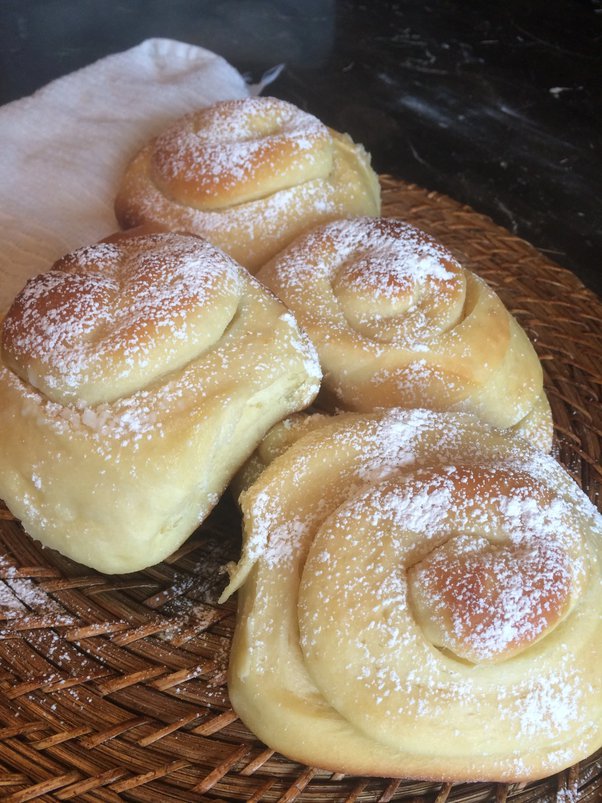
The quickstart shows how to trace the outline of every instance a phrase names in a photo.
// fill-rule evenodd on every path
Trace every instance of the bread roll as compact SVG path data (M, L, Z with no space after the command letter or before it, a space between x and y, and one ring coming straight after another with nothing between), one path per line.
M288 311L232 259L199 237L165 234L123 235L111 241L78 250L58 261L50 271L31 279L12 305L3 323L0 377L0 496L32 537L82 563L105 572L129 572L149 566L170 555L206 517L233 475L270 427L288 413L306 407L318 391L320 375L315 351Z
M322 413L308 411L293 414L274 425L260 442L250 457L236 474L230 484L230 491L235 499L239 498L240 494L245 491L255 482L266 467L301 437L305 434L330 422L333 417Z
M519 427L520 432L545 450L550 450L552 438L551 412L543 390L542 370L537 356L525 333L487 283L460 265L451 253L434 239L403 221L391 218L332 221L301 236L256 274L294 313L316 346L325 377L317 405L328 409L366 411L395 406L473 412L485 422L501 428Z
M157 223L173 230L189 231L203 236L220 247L253 272L306 228L319 222L349 215L378 215L380 208L380 190L377 176L371 168L369 154L346 135L330 130L316 118L291 104L274 98L254 98L222 102L183 117L141 150L127 169L115 203L116 218L124 228L145 223Z
M302 436L271 463L240 500L244 516L244 551L223 598L239 588L238 612L229 671L229 694L237 714L262 741L290 758L334 772L449 781L523 781L550 775L584 758L602 746L602 677L599 669L602 632L601 519L587 498L551 456L483 424L470 414L393 409L370 414L343 413Z

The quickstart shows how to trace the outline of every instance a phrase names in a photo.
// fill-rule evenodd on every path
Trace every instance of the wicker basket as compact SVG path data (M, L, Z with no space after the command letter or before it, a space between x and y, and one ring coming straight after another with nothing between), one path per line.
M246 730L229 705L225 673L236 604L218 606L215 601L226 580L219 567L240 552L240 525L234 506L224 499L209 521L169 560L144 572L118 577L102 576L40 547L23 534L18 523L0 506L2 600L7 603L0 633L0 796L4 801L55 800L100 801L389 801L402 799L425 803L496 801L554 801L592 803L602 800L602 751L561 774L530 784L438 784L340 776L296 764L267 749ZM602 484L600 461L601 410L599 405L602 303L569 272L550 263L531 246L466 207L440 195L383 176L384 214L400 216L432 233L493 286L529 334L543 362L546 385L556 424L556 455L596 503Z

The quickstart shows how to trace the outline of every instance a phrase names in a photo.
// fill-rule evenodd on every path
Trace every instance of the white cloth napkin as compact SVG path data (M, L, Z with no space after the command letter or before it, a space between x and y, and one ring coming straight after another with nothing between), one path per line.
M33 95L0 107L0 312L5 310L28 278L49 268L58 257L77 247L97 241L118 228L113 212L113 201L123 169L136 150L170 121L186 112L221 99L240 98L250 94L250 89L237 71L223 59L210 51L172 40L150 39L130 50L106 58L51 83Z

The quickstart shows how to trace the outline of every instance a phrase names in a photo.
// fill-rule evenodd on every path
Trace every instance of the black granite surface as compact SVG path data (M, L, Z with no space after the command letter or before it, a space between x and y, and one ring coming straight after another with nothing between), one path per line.
M507 0L503 3L447 1L357 2L340 0L0 0L0 103L25 96L54 78L156 35L201 45L221 54L253 81L276 64L286 65L269 91L314 113L335 128L347 131L371 151L376 168L463 201L534 244L552 260L572 270L591 288L602 294L602 124L602 0Z

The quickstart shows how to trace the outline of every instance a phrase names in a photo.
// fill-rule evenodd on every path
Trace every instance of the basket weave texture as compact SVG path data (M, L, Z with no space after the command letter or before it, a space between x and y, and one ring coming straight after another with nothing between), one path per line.
M14 803L32 800L127 801L407 801L429 803L494 801L592 803L602 800L602 751L556 776L529 784L439 784L335 775L295 764L261 745L246 729L229 706L226 684L228 651L235 618L235 602L220 606L215 601L226 581L220 566L239 555L240 523L235 507L225 498L202 528L169 560L144 572L118 577L100 575L32 542L0 504L0 677L0 799ZM566 270L551 263L534 248L467 207L438 194L382 176L384 214L401 217L439 238L469 268L488 281L527 331L543 363L547 391L555 419L555 454L594 502L600 505L602 474L600 457L601 409L602 302Z

